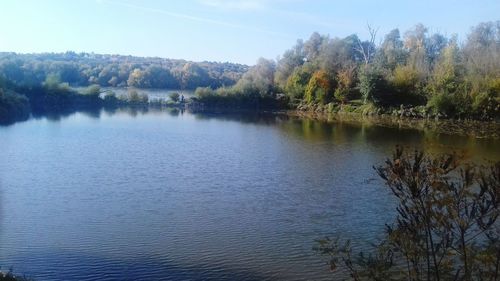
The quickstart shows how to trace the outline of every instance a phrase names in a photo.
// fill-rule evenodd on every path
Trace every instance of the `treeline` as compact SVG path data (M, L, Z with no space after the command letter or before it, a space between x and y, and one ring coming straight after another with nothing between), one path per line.
M278 109L287 107L287 102L283 94L276 94L280 92L275 84L274 79L276 68L274 61L268 60L262 58L258 60L257 64L249 69L235 85L228 87L221 87L214 90L211 87L197 88L195 92L195 96L192 100L192 106L196 107L199 106L210 110L217 109L233 110L234 109L254 109L258 110L265 109Z
M7 53L0 53L0 76L18 85L30 86L42 84L48 76L57 76L60 81L68 83L72 86L85 86L96 84L104 87L108 86L119 87L131 86L141 88L194 89L198 87L221 87L235 84L248 69L245 65L229 63L203 62L192 62L181 60L114 55L106 55L83 53L67 52L65 53L25 54Z
M465 41L460 42L456 36L448 37L439 33L430 33L426 27L420 24L402 34L398 29L391 30L377 45L377 31L369 26L370 40L361 40L356 34L343 38L332 38L314 32L307 41L298 40L295 46L285 52L277 61L261 59L233 86L213 90L205 88L197 90L198 101L207 104L214 103L231 106L239 101L286 97L290 106L299 109L331 112L338 111L379 112L424 117L470 118L488 120L500 118L500 21L482 23L472 28Z
M91 85L82 90L76 90L67 83L59 81L59 76L55 75L49 75L42 84L29 86L16 84L10 81L0 78L0 124L9 124L28 119L31 114L35 116L48 115L53 115L55 116L69 114L73 112L81 110L88 111L97 111L103 108L108 109L114 109L121 107L147 108L149 106L183 107L184 101L179 100L178 94L172 94L171 100L154 100L150 101L147 94L140 94L135 90L131 90L125 95L116 96L112 91L103 92L98 84Z

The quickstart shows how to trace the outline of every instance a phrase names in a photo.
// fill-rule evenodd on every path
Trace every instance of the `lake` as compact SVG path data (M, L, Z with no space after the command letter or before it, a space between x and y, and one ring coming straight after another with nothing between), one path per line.
M397 144L425 149L434 153L459 151L478 161L500 160L500 140L466 137L356 123L315 121L278 115L206 115L175 111L147 111L120 110L112 112L77 113L63 117L42 117L0 128L0 264L41 280L332 280L324 259L313 252L314 240L328 235L352 239L358 250L363 250L383 234L384 224L392 221L395 215L394 202L371 166L383 163Z
M147 89L128 87L100 87L103 97L106 93L113 92L117 97L123 96L127 96L128 92L135 91L140 94L147 94L150 100L169 100L169 95L173 93L177 93L184 96L185 98L189 98L194 96L194 90L167 89ZM76 91L81 92L85 91L86 87L73 87Z

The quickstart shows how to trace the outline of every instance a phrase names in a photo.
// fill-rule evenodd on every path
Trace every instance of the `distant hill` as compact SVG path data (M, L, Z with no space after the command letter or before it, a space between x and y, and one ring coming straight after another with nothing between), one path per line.
M143 57L86 53L79 53L71 52L59 53L21 54L5 52L0 52L0 76L14 83L25 86L40 85L50 75L57 75L61 82L66 82L73 86L87 86L93 84L97 84L101 86L133 86L139 88L195 89L199 87L210 87L214 88L234 85L250 67L246 65L224 62L195 62L177 59L171 59L155 57Z

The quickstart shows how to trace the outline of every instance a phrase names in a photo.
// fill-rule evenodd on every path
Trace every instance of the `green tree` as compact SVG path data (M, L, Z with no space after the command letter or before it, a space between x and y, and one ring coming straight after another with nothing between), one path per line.
M180 84L181 88L186 89L194 89L197 87L204 87L209 86L212 82L207 70L201 67L196 63L186 63L183 67L181 73Z
M246 95L270 96L274 95L274 75L276 67L274 61L260 58L255 66L251 67L248 72L244 74L234 87L238 91Z
M304 48L304 44L302 40L298 40L296 44L292 49L285 51L282 57L278 59L275 76L275 80L278 86L282 88L286 88L289 79L294 73L296 69L304 64L305 58Z
M339 102L344 103L348 100L352 93L355 80L355 72L356 68L353 64L349 67L347 67L341 70L337 73L337 88L335 89L334 96Z
M293 100L301 100L304 96L306 89L308 83L312 75L311 70L306 67L297 67L293 72L288 78L286 83L285 90L286 94Z
M325 104L332 101L333 95L333 80L327 72L323 70L319 70L314 73L308 83L305 92L305 99L307 103L316 103Z
M394 70L397 66L405 63L406 59L406 52L403 48L403 42L401 39L399 29L394 29L389 32L385 37L376 55L375 59L376 63L379 67L386 68L390 70Z
M390 95L391 91L389 87L388 83L382 71L376 68L370 66L366 66L361 68L358 75L359 81L358 87L361 95L365 104L371 102L377 104L386 104L390 102Z
M394 102L396 103L414 105L421 105L425 102L425 98L423 94L423 82L419 74L415 69L410 66L406 65L398 65L394 70L391 77L390 81L390 85L394 92Z
M171 100L176 103L179 102L180 97L179 93L175 92L173 94L172 92L169 96L170 100Z

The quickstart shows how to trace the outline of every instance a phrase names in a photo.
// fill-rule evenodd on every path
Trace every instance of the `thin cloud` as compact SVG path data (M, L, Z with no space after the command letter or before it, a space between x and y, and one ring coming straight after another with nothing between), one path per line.
M315 26L324 27L332 29L352 29L353 25L357 25L355 23L351 23L328 20L314 15L302 12L289 11L285 10L273 10L272 12L280 15L300 21L304 23L310 24Z
M262 10L268 7L266 1L258 0L202 0L197 1L203 5L212 7L217 8L229 9L234 10L243 10L247 11Z
M298 2L302 2L305 0L198 0L198 4L199 3L203 5L212 7L222 9L249 11L256 11L260 10L261 11L268 10L272 8L273 4L290 4Z
M225 10L237 10L245 12L259 12L271 14L283 17L298 22L331 29L343 29L352 27L354 23L349 23L334 21L330 19L327 20L311 14L303 12L293 11L276 7L284 5L289 6L295 3L305 2L302 0L198 0L198 3L213 8Z
M190 21L212 24L217 25L224 26L232 28L261 33L270 35L291 38L291 36L283 33L265 29L258 28L251 26L243 25L226 21L216 20L208 18L170 11L161 9L142 6L126 2L106 0L105 3L115 4L134 9L148 12L153 13L165 15L172 17Z

